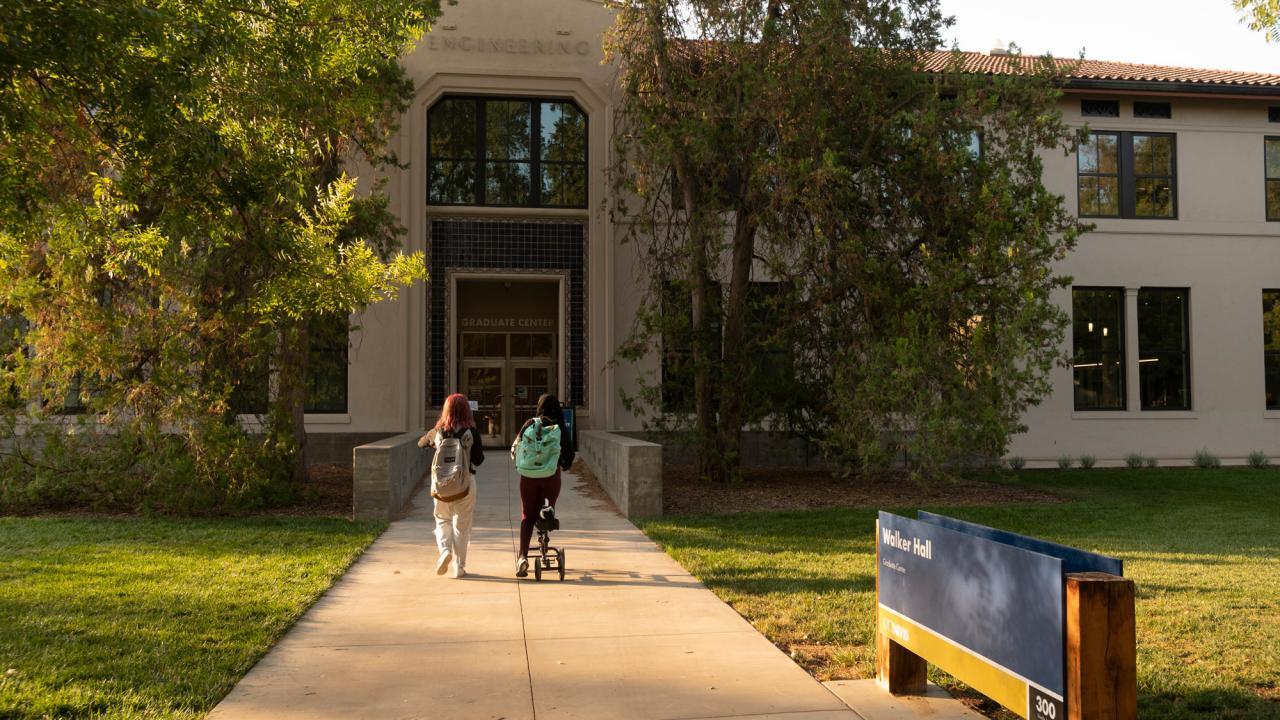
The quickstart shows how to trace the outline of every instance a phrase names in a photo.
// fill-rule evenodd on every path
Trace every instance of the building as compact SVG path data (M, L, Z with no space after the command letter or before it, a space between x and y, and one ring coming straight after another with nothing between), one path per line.
M427 250L431 280L361 315L351 336L345 401L306 418L316 448L345 456L353 444L422 426L449 392L462 391L477 401L488 443L506 444L541 392L552 391L578 407L581 428L639 431L642 422L623 407L618 390L633 386L643 368L611 362L639 302L638 266L605 210L614 69L602 63L601 38L613 11L593 0L490 1L452 6L405 61L418 92L393 148L409 167L389 177L393 207L407 231L406 249ZM1090 62L1079 68L1061 104L1065 118L1094 128L1093 140L1069 157L1047 152L1045 183L1097 226L1060 266L1076 283L1057 298L1074 319L1067 339L1074 363L1053 372L1054 392L1026 416L1029 431L1015 438L1010 453L1041 462L1090 453L1106 463L1136 452L1176 462L1204 447L1229 460L1259 449L1280 455L1280 333L1264 334L1264 309L1280 298L1280 119L1280 76ZM974 72L993 71L992 56L976 53L968 57Z

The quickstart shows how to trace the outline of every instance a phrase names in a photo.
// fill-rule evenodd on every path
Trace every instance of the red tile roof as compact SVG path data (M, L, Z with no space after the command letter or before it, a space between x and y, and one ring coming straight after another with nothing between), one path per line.
M1170 66L1123 63L1098 60L1054 59L1055 63L1067 70L1070 80L1083 81L1115 81L1123 83L1151 83L1190 84L1223 88L1280 88L1280 74L1190 68ZM964 71L981 74L1017 74L1031 68L1037 60L1032 56L991 55L977 52L961 52ZM937 51L926 54L924 70L935 72L942 71L950 66L952 53L948 51Z

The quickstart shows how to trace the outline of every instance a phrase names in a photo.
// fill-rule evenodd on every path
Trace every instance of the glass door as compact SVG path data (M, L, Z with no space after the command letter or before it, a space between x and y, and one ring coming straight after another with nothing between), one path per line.
M506 441L507 429L503 420L507 415L504 411L504 390L507 373L504 362L486 361L463 361L461 392L478 405L472 413L482 437L482 444L486 447L502 447Z
M555 391L552 385L553 371L551 366L546 364L532 365L513 360L512 367L512 381L513 415L512 432L518 432L525 422L534 415L538 398L545 393Z

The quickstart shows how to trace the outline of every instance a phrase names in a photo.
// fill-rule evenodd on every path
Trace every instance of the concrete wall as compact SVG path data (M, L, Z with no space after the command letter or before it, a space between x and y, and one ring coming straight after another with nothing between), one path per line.
M627 518L656 517L662 515L662 469L663 463L662 446L639 439L601 431L582 430L578 434L578 452L595 475L601 486Z
M359 520L393 520L399 515L430 468L433 454L416 446L422 432L409 432L358 446L353 451L354 517Z

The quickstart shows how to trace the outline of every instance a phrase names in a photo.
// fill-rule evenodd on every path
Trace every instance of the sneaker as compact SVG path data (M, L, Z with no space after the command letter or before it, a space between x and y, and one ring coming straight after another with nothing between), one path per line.
M438 575L442 575L447 574L452 557L452 553L446 552L441 554L437 564L436 571Z
M529 562L527 557L517 557L516 566L516 577L523 578L528 575Z
M453 578L458 579L464 578L467 575L466 570L460 567L457 567L453 576Z

